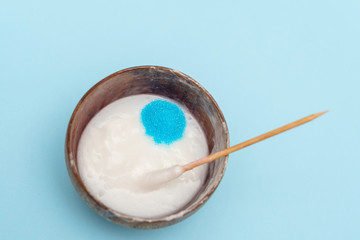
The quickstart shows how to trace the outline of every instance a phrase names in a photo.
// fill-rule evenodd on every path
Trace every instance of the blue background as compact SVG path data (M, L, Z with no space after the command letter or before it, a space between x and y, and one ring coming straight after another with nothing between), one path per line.
M360 76L360 1L258 1L130 1L2 1L0 5L0 107L1 111L0 140L1 164L0 171L0 239L262 239L360 239L360 107L359 84ZM309 114L325 110L331 111L315 121L231 155L225 176L216 192L200 211L185 221L165 229L145 231L124 228L104 220L87 207L75 191L67 174L64 157L64 140L68 121L75 106L84 93L99 80L118 70L139 65L159 65L177 69L191 76L203 85L217 100L227 120L232 145Z

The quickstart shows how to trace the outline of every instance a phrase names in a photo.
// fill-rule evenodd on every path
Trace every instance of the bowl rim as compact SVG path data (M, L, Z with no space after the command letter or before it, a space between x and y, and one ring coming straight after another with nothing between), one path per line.
M214 106L219 116L225 133L226 147L230 147L230 141L228 127L222 111L213 97L206 89L195 80L189 76L177 70L161 66L149 65L144 65L140 66L136 66L124 69L113 73L104 78L91 87L81 98L74 109L68 124L65 140L65 159L68 173L72 183L78 193L88 206L96 212L109 220L121 225L129 227L134 227L133 224L158 225L150 228L159 228L168 226L179 222L193 214L203 206L218 187L224 175L228 161L228 155L224 157L223 165L221 167L220 176L206 195L204 195L200 202L190 206L178 212L173 213L169 215L159 217L147 218L128 215L117 211L104 205L104 204L93 197L87 189L76 169L76 165L73 154L73 150L70 143L71 141L71 133L74 125L73 124L75 118L86 99L100 86L114 77L118 75L136 70L151 69L164 71L173 73L188 80L203 92L210 100ZM106 211L110 216L105 216L92 206L89 202L93 202ZM113 220L112 217L119 218L124 222L120 223ZM144 228L144 226L140 226L139 228Z

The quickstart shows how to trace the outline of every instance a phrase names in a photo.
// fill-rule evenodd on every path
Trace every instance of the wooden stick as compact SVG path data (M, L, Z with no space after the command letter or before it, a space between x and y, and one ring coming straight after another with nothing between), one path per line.
M184 172L192 169L196 167L213 161L219 158L244 148L261 141L291 129L311 121L320 116L328 112L329 111L325 111L319 113L313 114L293 122L283 126L276 129L263 134L231 147L218 152L212 154L198 160L194 161L182 166L182 168Z

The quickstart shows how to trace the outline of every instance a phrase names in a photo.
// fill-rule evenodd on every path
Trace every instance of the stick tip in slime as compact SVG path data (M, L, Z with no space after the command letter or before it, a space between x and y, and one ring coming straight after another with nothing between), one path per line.
M177 178L184 173L184 170L182 166L178 165L175 165L168 168L162 169L161 169L144 174L142 178L142 187L147 190L153 190L164 184L173 180Z

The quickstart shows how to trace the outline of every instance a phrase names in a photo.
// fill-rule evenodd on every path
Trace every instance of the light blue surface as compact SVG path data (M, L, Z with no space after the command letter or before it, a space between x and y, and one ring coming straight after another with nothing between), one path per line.
M0 5L0 107L1 111L0 138L1 166L0 171L0 239L253 239L331 239L360 239L360 98L359 94L360 82L360 1L172 1L130 1L2 1ZM210 92L220 105L227 120L232 145L309 114L325 110L331 112L313 122L232 155L224 178L214 195L201 210L185 221L165 229L145 231L122 228L104 220L87 207L74 190L67 173L64 158L64 139L68 121L75 106L83 94L93 85L104 77L118 70L132 66L149 64L175 68L195 78Z

